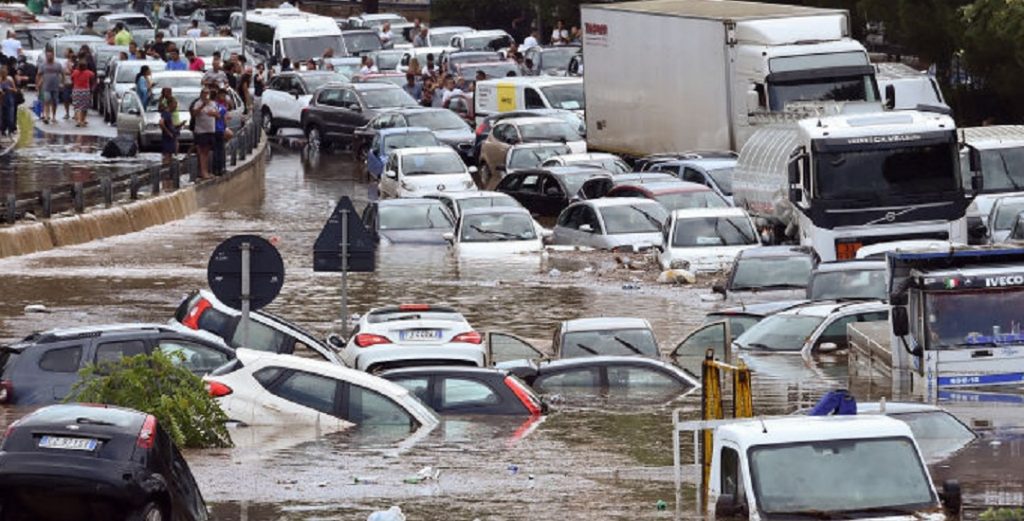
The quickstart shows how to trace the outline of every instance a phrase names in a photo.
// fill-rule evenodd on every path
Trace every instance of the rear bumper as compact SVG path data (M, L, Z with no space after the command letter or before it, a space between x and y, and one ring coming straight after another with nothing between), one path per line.
M100 459L91 456L85 457L64 454L33 453L0 453L0 495L27 489L48 491L52 493L84 495L98 499L110 500L129 507L141 507L152 494L165 490L161 480L155 479L138 464Z
M358 369L365 370L380 364L391 364L416 365L416 362L421 362L425 365L442 363L469 364L477 366L483 366L485 361L485 348L481 345L461 343L452 343L439 345L405 345L373 346L356 355L353 366Z

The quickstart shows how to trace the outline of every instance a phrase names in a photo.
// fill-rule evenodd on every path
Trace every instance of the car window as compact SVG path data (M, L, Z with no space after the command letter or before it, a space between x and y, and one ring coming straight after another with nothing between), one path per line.
M564 191L556 178L550 175L545 175L542 184L542 193L547 197L558 199L566 197Z
M649 368L641 367L619 366L609 366L607 369L609 387L665 388L666 387L675 387L679 386L678 382L669 376L659 371Z
M351 384L349 388L348 415L347 420L360 425L407 425L412 426L414 422L412 417L400 406L392 400L374 391Z
M325 360L326 358L324 354L301 341L296 339L290 354L304 358L316 360ZM291 341L291 337L287 338Z
M358 98L354 92L350 89L343 89L341 95L341 102L343 107L359 106L359 102Z
M210 372L226 363L229 359L228 354L214 348L178 339L164 339L159 341L157 349L168 356L182 356L182 365L191 371L198 374L205 374Z
M249 341L248 345L243 345L243 324L241 323L236 327L232 338L231 345L235 347L243 347L261 351L273 352L276 353L281 352L281 348L284 344L287 338L285 334L261 323L250 320L249 335Z
M540 109L547 108L540 94L534 88L524 88L524 104L526 109Z
M39 363L39 368L44 371L54 372L73 373L78 371L82 353L82 347L79 346L49 350L41 356Z
M428 394L429 380L427 377L411 377L401 379L393 380L396 384L400 385L410 391L412 394L425 403L429 404L430 402Z
M97 347L95 357L95 363L99 365L107 363L115 363L126 357L146 354L146 347L144 342L140 340L130 340L132 341L110 342L101 344Z
M823 343L830 342L836 344L836 349L841 349L847 347L847 325L853 323L857 322L857 315L850 315L839 318L827 326L816 343L815 349L818 349Z
M488 386L481 382L469 379L455 378L446 378L442 386L441 407L448 408L475 407L500 404L500 397Z
M275 367L268 367L258 370L253 374L253 378L265 388L269 388L277 379L283 371L281 368Z
M324 89L318 94L317 101L318 104L327 106L338 107L342 106L342 91L339 89Z
M682 179L685 181L697 183L702 184L706 184L704 176L699 172L691 168L685 168L683 172Z
M496 189L500 191L517 191L522 180L524 176L515 175L511 175L506 177L500 181Z
M557 225L565 228L578 229L580 222L580 217L582 213L583 205L576 205L569 208L561 213L557 221Z
M335 398L337 386L337 382L329 378L299 371L295 371L283 381L270 389L271 393L284 399L320 412L335 415Z
M596 368L579 368L542 376L535 381L534 387L540 391L545 393L554 392L563 392L574 389L590 389L599 386L599 376Z
M518 191L535 193L539 192L541 176L534 174L530 174L522 177L522 181L518 188Z

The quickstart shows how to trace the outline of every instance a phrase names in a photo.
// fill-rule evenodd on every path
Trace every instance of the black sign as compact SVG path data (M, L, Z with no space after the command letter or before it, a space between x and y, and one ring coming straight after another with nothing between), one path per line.
M376 243L362 222L349 197L343 196L320 233L314 245L314 272L342 272L342 249L343 235L342 231L343 213L347 212L347 251L348 257L347 268L349 272L375 272L375 261Z
M216 248L209 261L208 268L208 283L211 290L220 301L235 309L241 309L242 293L242 258L243 244L248 244L250 253L250 310L257 310L269 304L279 293L284 283L284 267L281 255L272 244L259 236L251 235L238 235L225 240Z

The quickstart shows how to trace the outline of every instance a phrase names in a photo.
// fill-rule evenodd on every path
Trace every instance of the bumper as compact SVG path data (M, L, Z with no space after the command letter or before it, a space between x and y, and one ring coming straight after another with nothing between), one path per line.
M34 452L14 454L0 452L0 494L44 491L49 494L80 495L99 500L108 500L129 508L141 507L152 494L163 490L156 480L147 478L148 472L137 464L86 457L69 456L65 454L50 454Z
M456 343L439 345L404 345L374 346L367 348L356 354L353 365L356 369L365 370L379 364L393 364L414 365L421 361L423 365L443 363L470 364L482 367L485 362L485 349L483 345Z

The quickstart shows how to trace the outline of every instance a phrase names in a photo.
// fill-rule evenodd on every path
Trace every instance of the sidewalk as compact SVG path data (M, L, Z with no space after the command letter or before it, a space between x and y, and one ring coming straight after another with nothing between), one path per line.
M41 119L32 114L35 129L45 134L62 135L66 136L75 135L85 135L106 138L113 138L117 136L116 126L111 126L105 123L101 115L96 111L90 110L87 116L88 127L76 127L74 119L74 110L72 106L71 114L72 118L65 121L63 105L58 105L57 112L57 120L49 124L44 124ZM37 96L36 92L25 91L25 106L31 107Z

